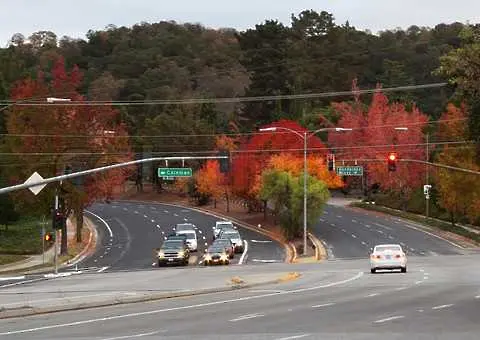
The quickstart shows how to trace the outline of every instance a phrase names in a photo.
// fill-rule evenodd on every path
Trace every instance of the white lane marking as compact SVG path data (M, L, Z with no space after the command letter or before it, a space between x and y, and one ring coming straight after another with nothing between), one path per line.
M167 240L167 237L164 237L164 240Z
M256 259L252 259L253 262L269 263L275 263L280 261L278 260L270 260Z
M148 218L148 216L144 214L144 216L143 214L144 218Z
M271 243L274 241L266 240L251 240L252 243Z
M392 240L394 239L394 237L390 235L387 237Z
M326 221L322 218L319 218L320 223L321 222L325 222Z
M399 291L407 289L409 287L399 287L395 289L395 291Z
M152 335L157 334L160 332L158 331L153 331L155 332L143 333L138 334L121 336L108 338L104 338L101 340L115 340L126 339L143 337Z
M341 215L337 215L337 218L342 218L342 216Z
M156 210L156 207L154 206L149 207L153 210Z
M156 227L160 229L161 229L161 226L157 224Z
M354 219L350 220L354 223L358 223L358 221Z
M33 279L29 280L16 282L8 284L2 285L1 284L0 288L5 288L15 286L21 285L23 284L36 282L44 280L44 278L36 278L38 279Z
M199 233L202 234L202 230L198 230Z
M187 222L188 222L188 218L184 218L184 221Z
M365 224L365 227L369 229L372 227L368 224Z
M155 266L156 264L156 262L154 262L153 261L152 266Z
M318 308L331 306L337 304L335 303L323 303L325 304L313 305L312 308Z
M256 290L249 290L249 292L256 293L282 293L286 291L280 290L270 290L266 289L262 290L263 289L260 289Z
M448 308L454 305L452 304L444 304L446 305L441 305L433 307L432 306L432 310L438 310Z
M114 238L113 237L113 233L111 228L107 222L102 218L94 213L88 210L84 210L84 212L89 213L98 219L103 223L104 223L109 233L110 239Z
M331 226L334 227L336 226L335 223L330 223Z
M206 237L204 236L202 236L203 240L206 240Z
M305 334L295 335L293 336L278 338L275 340L290 340L303 338L311 335L307 333Z
M150 220L152 221L150 222L155 223L155 220L153 219Z
M384 234L384 232L380 230L376 230L378 233L383 234Z
M96 271L99 273L103 272L109 268L109 266L104 266L106 267L102 267L100 270Z
M255 314L244 315L237 318L231 319L228 321L233 322L241 321L245 320L259 317L263 317L265 315L257 313Z
M328 214L328 211L324 211L324 214Z
M464 249L466 248L462 246L446 239L440 236L427 231L417 227L413 225L408 223L404 223L403 226L405 226L405 227L419 231L436 238L444 241L460 249Z
M394 316L378 320L374 321L374 323L382 323L395 320L404 318L405 317L400 315L398 316Z
M208 246L208 244L209 243L205 242L205 246Z
M362 245L367 246L367 243L363 241L361 243Z
M163 231L160 232L164 235L166 233Z
M174 216L176 217L180 216L178 214L174 213Z
M424 269L420 269L420 272L425 272L425 270Z
M25 276L18 276L14 277L0 277L0 281L4 281L17 280L21 280L25 279Z
M124 319L148 315L153 315L167 312L192 309L212 306L223 305L241 301L247 301L281 295L293 294L338 286L344 284L360 279L364 274L363 272L359 272L355 275L346 279L317 286L304 288L278 293L272 293L250 296L218 301L214 301L191 305L174 307L147 311L124 314L115 315L92 319L77 321L68 323L48 325L31 328L5 332L0 333L0 335L7 335L31 333L39 331L69 327L102 322L113 320Z
M423 282L423 280L418 280L420 281L416 281L415 284L419 284Z
M424 310L422 309L418 309L417 312L424 312Z
M239 260L238 264L241 265L242 265L248 250L248 243L245 239L244 242L244 250Z
M344 232L346 232L346 230L344 229L341 230Z
M139 213L136 209L134 212L135 214L139 214Z
M128 211L128 209L124 207L123 209L124 211Z
M474 297L476 298L474 299L480 299L480 295L478 295Z
M367 297L372 297L377 296L380 294L378 293L373 293L366 296Z
M356 238L358 237L354 234L350 235L354 238Z
M169 213L169 211L168 210L164 210L164 213Z
M385 229L388 230L393 230L392 228L379 223L374 222L373 224L375 224L375 225Z

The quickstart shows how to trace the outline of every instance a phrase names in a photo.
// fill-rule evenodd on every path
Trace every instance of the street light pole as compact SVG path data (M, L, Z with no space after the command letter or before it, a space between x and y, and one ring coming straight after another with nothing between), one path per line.
M429 184L429 163L428 165L429 159L429 132L427 132L426 137L426 182L427 187ZM425 211L426 219L430 218L429 217L429 201L430 197L429 196L429 192L425 195L426 201L426 206Z
M307 255L307 197L308 193L307 184L307 173L308 169L307 162L307 132L305 131L303 136L304 142L304 179L303 183L304 189L304 204L303 215L304 213L303 220L303 245L304 243L303 251L303 255Z
M307 203L308 188L307 183L307 175L308 171L307 154L308 149L307 146L308 139L319 132L332 131L341 132L348 131L352 131L352 128L324 128L316 130L309 134L307 130L302 134L292 129L283 127L269 127L265 128L259 129L260 132L275 132L278 130L282 130L290 132L295 134L303 139L304 145L304 172L303 170L304 179L303 183L304 189L303 222L303 255L307 255L307 226L308 222Z

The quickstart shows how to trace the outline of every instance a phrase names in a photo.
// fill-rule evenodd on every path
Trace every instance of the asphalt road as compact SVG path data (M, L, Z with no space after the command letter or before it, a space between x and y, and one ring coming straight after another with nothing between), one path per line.
M461 254L463 250L444 240L415 229L414 225L405 221L401 221L397 218L393 217L375 215L374 213L340 206L326 205L324 212L317 225L313 226L313 233L325 242L331 259L366 258L371 248L378 244L387 243L400 243L409 256L432 256Z
M84 310L16 319L0 320L0 338L5 339L207 339L385 339L478 339L480 328L478 321L478 311L480 307L480 273L475 268L480 260L479 255L463 256L415 257L411 260L409 273L369 274L367 260L336 261L307 265L296 265L295 269L303 273L302 279L282 284L215 294L88 310ZM282 264L264 267L269 271L294 267Z
M160 247L163 241L169 234L174 232L173 227L178 223L192 222L197 228L198 251L191 254L190 265L198 265L202 260L204 251L213 240L213 227L217 218L195 210L163 204L140 202L114 201L109 204L103 203L97 203L88 209L86 215L98 226L99 240L96 252L77 266L92 271L130 270L151 268L157 264L154 255L154 249ZM255 264L283 262L285 257L284 248L276 242L257 233L239 227L239 232L247 244L245 254L237 254L230 264Z

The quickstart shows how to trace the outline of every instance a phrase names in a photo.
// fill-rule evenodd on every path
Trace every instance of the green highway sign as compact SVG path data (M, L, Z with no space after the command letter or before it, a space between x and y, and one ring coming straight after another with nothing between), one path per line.
M163 180L171 181L175 180L175 177L162 177Z
M337 174L340 176L363 176L363 167L361 166L337 166L336 169Z
M193 173L191 168L158 168L158 177L191 177Z

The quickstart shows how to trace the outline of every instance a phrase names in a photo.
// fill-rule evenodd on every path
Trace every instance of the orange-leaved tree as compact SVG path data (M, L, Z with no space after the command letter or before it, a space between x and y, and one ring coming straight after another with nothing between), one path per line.
M214 198L216 205L216 200L217 200L224 196L226 191L225 180L224 175L220 172L220 168L219 163L215 160L207 160L205 164L199 169L195 175L195 178L197 187L197 191L201 194Z
M471 223L477 222L480 217L480 180L478 175L461 172L448 169L441 168L436 170L435 174L437 190L439 195L439 204L449 212L452 224L460 217L467 217ZM445 113L441 116L441 120L446 121L440 125L438 135L441 141L461 141L468 137L468 126L465 118L467 117L467 109L465 105L458 107L452 104L449 104ZM437 156L436 161L439 163L461 168L480 171L480 167L476 162L476 154L474 145L454 145L444 144L441 151Z

